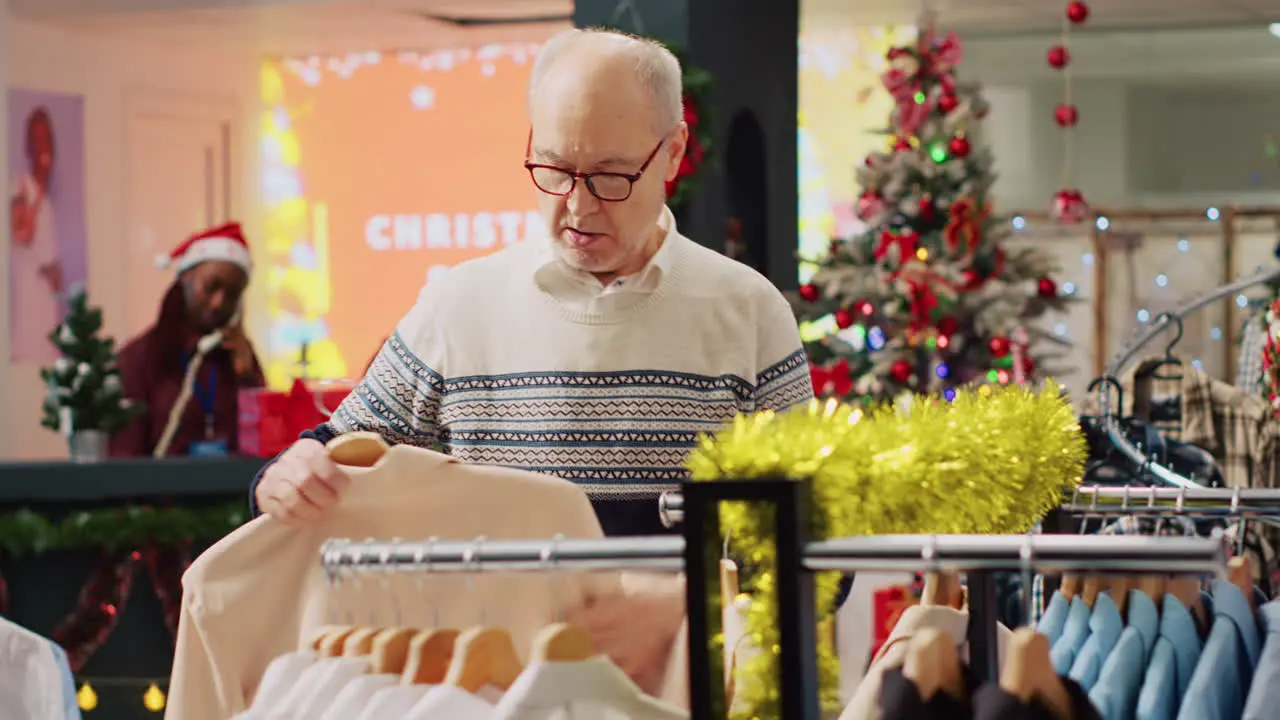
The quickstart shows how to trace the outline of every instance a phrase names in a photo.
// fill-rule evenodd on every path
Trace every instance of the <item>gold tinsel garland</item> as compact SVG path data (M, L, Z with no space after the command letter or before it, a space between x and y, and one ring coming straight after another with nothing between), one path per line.
M812 480L814 538L829 538L879 534L1023 533L1031 529L1082 476L1087 450L1073 411L1054 382L1037 392L1018 387L995 389L989 386L959 393L951 403L935 397L914 398L907 407L886 407L866 412L828 400L776 415L768 412L738 417L728 429L700 439L688 462L693 481L777 477ZM775 619L772 533L767 510L742 503L726 503L721 510L722 530L732 538L733 550L759 571L746 623L749 636L762 651L741 670L734 719L779 718L776 663L779 639ZM818 659L823 708L839 711L838 665L828 638L821 635ZM815 579L818 613L828 614L838 591L838 574L822 573Z

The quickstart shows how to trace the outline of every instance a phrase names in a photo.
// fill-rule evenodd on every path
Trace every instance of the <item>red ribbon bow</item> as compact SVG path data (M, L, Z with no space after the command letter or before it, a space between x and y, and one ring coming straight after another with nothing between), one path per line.
M853 381L848 360L841 358L829 366L821 366L810 364L811 379L815 391L818 396L830 396L845 397L853 390Z
M881 231L877 246L873 254L877 261L883 260L896 247L898 251L898 262L905 262L913 257L917 250L918 236L914 231L908 230L897 233L889 230Z

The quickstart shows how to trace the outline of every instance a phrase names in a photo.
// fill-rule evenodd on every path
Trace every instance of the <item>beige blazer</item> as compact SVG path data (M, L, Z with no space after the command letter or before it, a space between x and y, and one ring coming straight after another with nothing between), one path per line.
M249 706L262 673L273 658L303 645L326 624L466 627L480 623L508 628L520 651L526 653L535 633L556 617L558 608L622 589L619 573L573 574L520 573L367 575L329 587L320 563L320 548L327 538L389 538L470 540L482 535L492 539L597 538L603 535L587 496L575 485L553 477L499 467L461 464L441 454L409 446L394 446L370 467L345 467L353 482L339 506L317 521L292 527L263 516L233 531L199 557L185 573L180 623L166 715L167 720L225 720ZM662 698L687 708L687 678L664 690ZM685 649L677 644L672 655L683 656Z

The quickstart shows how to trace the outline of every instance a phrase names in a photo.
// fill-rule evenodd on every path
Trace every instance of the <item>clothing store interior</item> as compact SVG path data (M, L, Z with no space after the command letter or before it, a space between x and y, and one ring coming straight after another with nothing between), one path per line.
M0 224L0 398L0 720L485 720L1275 720L1280 717L1280 120L1280 7L1275 0L8 0L0 3L0 151L9 220Z

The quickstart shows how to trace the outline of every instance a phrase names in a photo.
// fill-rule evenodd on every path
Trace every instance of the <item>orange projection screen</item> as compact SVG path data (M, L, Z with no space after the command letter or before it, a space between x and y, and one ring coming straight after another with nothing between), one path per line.
M519 44L423 53L365 53L343 57L275 60L263 64L263 193L267 211L265 248L268 285L267 373L272 386L282 387L299 374L300 347L307 345L308 376L322 378L357 377L425 284L458 263L541 233L533 187L522 164L528 129L524 107L525 91L537 45Z

